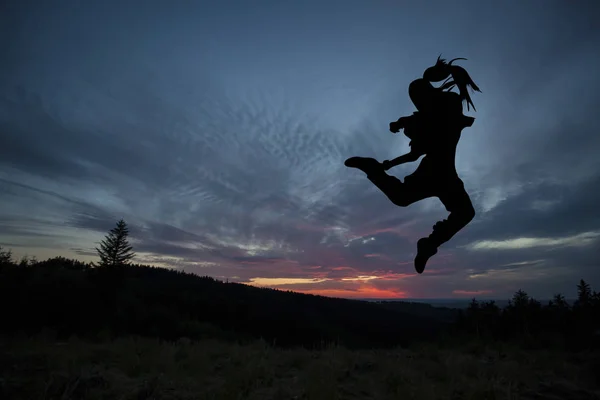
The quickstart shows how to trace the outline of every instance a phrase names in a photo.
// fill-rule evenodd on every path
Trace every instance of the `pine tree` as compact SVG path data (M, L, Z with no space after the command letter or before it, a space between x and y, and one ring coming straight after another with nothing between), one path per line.
M480 335L480 318L481 320L480 306L479 302L474 298L473 298L470 303L467 309L467 315L471 322L474 326L476 335L479 339Z
M581 282L577 285L578 292L578 296L577 303L580 306L586 306L589 304L592 297L592 292L589 284L587 284L583 279L579 281Z
M566 310L570 307L566 301L565 297L561 294L555 294L552 301L552 306L559 310Z
M523 309L526 308L529 303L530 299L528 294L524 291L520 289L513 295L513 297L512 302L515 308L519 309Z
M12 252L9 250L4 250L0 245L0 264L10 264L12 261Z
M129 232L126 223L122 218L113 229L106 235L105 239L101 241L100 248L95 248L100 258L100 267L107 267L123 265L128 263L135 255L127 239Z
M515 323L520 323L523 333L529 334L529 315L531 311L531 307L530 298L528 294L523 290L519 289L513 296L512 301L509 306L509 310L515 319Z

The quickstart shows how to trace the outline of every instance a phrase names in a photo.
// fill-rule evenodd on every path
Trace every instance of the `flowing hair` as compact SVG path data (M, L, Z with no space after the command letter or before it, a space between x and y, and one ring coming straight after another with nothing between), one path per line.
M452 63L457 60L467 60L464 58L455 58L448 62L444 59L442 59L440 54L435 65L426 69L422 77L430 82L437 82L445 80L441 87L437 89L441 91L450 91L455 85L457 88L462 101L466 102L468 111L471 105L476 112L476 110L468 91L468 87L477 92L482 92L473 81L465 69Z

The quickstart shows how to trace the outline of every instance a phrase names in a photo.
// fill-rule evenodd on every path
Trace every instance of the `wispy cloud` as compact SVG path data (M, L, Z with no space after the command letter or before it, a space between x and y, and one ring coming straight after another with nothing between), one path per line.
M460 296L475 296L488 295L493 293L493 291L489 290L455 290L454 289L453 294Z
M467 246L468 250L511 250L532 248L541 247L556 247L587 246L596 241L600 236L600 232L596 231L594 232L586 232L571 236L552 238L547 238L523 237L499 241L489 240L478 241Z
M268 287L273 286L289 285L304 284L310 284L324 282L329 279L321 279L315 278L311 279L307 278L251 278L248 283L258 286L264 286Z
M534 260L526 261L514 262L501 265L501 267L506 267L523 266L536 265L544 263L545 262L544 258L539 260Z

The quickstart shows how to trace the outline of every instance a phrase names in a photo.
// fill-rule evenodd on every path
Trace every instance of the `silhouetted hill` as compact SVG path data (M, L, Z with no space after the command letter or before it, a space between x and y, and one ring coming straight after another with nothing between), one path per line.
M450 307L436 307L430 304L420 302L404 301L378 301L376 302L386 309L417 316L424 318L430 318L437 321L451 323L455 322L458 316L458 310Z
M446 342L478 340L511 342L537 348L568 348L576 351L600 347L600 295L582 280L578 285L578 299L571 305L559 293L545 305L531 298L522 289L517 292L504 308L492 301L472 301L466 309L440 308L417 302L346 300L249 286L237 283L230 283L167 269L138 265L98 268L73 260L58 258L37 262L7 263L6 258L0 261L0 311L3 317L0 333L22 337L50 331L64 339L72 335L96 339L134 335L170 340L215 338L238 342L248 342L261 338L272 344L285 347L298 346L314 348L333 343L350 348L363 348L405 346L418 342L442 339Z
M3 267L0 276L0 302L4 321L2 330L9 333L33 334L44 329L54 329L60 337L67 337L73 334L89 336L105 335L118 336L129 334L173 340L181 337L198 338L216 337L239 341L261 338L278 345L316 347L333 342L349 347L383 347L409 344L417 340L431 339L447 326L448 318L438 318L434 315L419 316L407 306L332 298L254 287L236 283L226 283L213 279L166 269L137 265L113 269L97 268L76 261L58 258L26 266L8 265Z

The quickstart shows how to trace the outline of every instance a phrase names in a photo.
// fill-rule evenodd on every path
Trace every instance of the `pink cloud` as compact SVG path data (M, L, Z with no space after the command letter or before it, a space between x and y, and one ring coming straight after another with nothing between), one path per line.
M393 261L390 257L384 254L376 253L372 254L365 254L364 257L366 258L370 258L383 260L388 261L388 262Z

